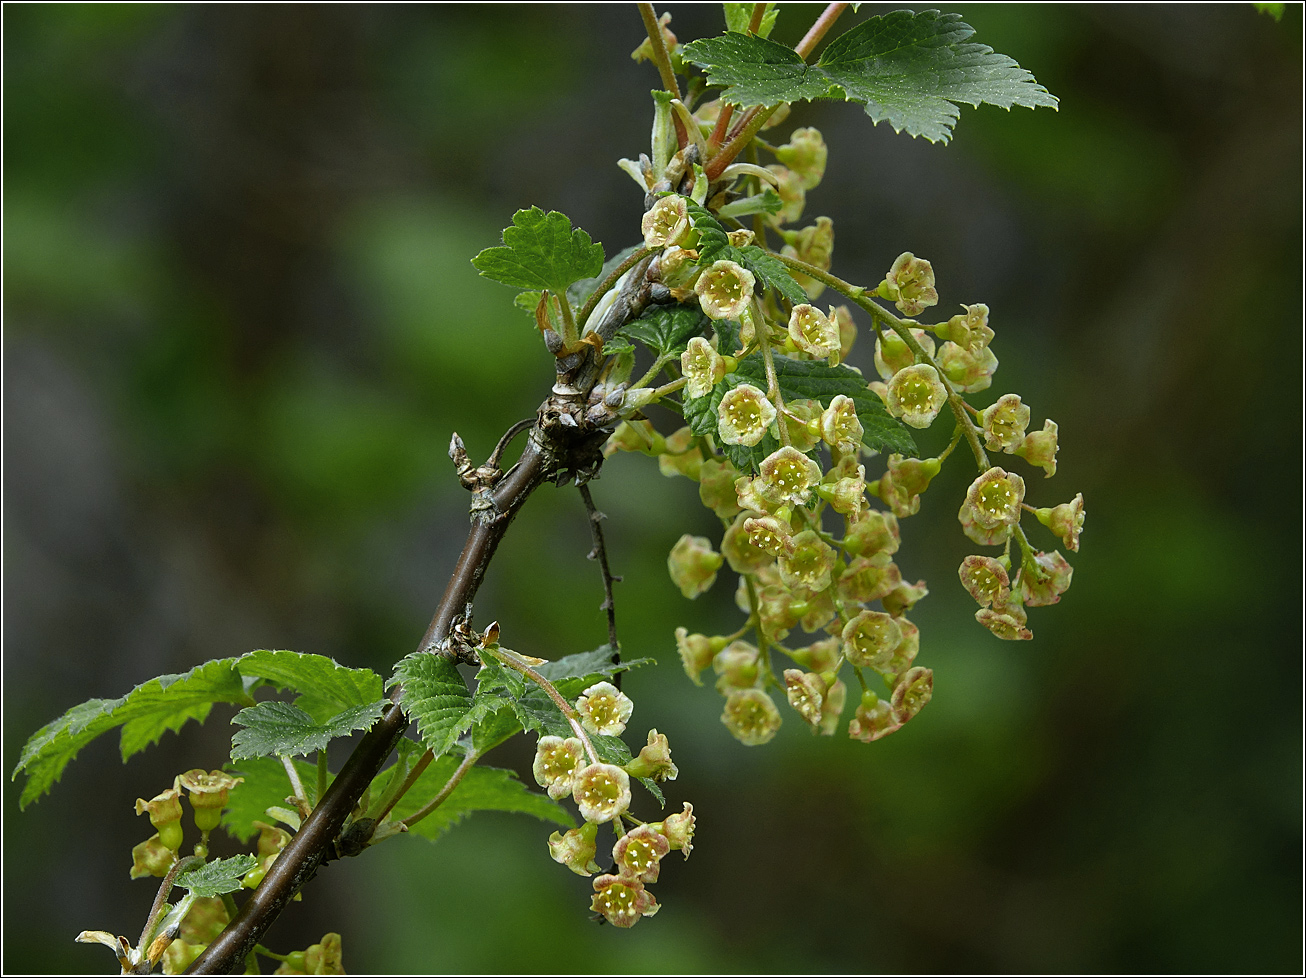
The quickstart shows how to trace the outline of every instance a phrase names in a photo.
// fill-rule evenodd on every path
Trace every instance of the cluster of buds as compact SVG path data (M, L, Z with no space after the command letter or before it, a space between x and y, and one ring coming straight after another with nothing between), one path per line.
M599 682L587 688L575 702L574 737L544 736L539 739L532 771L537 781L555 801L571 795L581 815L582 825L565 832L554 832L547 841L551 858L585 878L602 872L596 860L598 833L601 825L611 824L617 837L612 852L612 871L595 877L591 908L617 927L632 927L641 917L654 915L660 906L645 886L658 880L660 860L672 850L681 850L687 859L692 847L694 822L693 807L686 802L683 812L655 823L643 823L629 814L632 776L660 782L675 780L679 772L671 757L667 737L653 729L639 754L623 765L601 762L588 735L619 736L633 712L633 701L609 682Z

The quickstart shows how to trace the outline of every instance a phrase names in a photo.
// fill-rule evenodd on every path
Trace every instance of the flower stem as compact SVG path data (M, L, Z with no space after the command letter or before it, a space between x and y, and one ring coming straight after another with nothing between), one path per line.
M574 708L557 690L552 683L523 660L513 651L499 647L482 647L479 651L483 654L488 653L503 663L537 684L550 698L562 713L577 736L582 742L592 763L600 763L599 757L589 737L580 722L580 716Z
M481 758L481 752L471 749L455 771L433 799L415 813L402 820L402 823L410 828L415 824L425 818L449 797L470 769Z
M288 757L278 757L285 769L291 784L297 807L302 817L306 817L312 809L312 805L308 801L305 789L296 769L293 760Z
M762 354L768 383L768 396L777 411L777 426L778 438L782 446L791 447L791 439L784 418L786 411L780 390L772 353L767 332L768 327L755 299L749 313L754 321L755 336Z
M648 35L653 54L653 59L665 90L671 93L674 98L679 99L681 94L670 61L657 15L651 3L639 3L638 7ZM679 119L675 119L679 148L684 149L687 144L687 135Z

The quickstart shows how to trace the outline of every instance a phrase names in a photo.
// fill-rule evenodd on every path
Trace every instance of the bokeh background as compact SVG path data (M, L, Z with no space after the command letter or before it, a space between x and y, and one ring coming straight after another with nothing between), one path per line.
M903 732L874 745L811 737L792 713L769 747L743 748L719 724L720 698L685 681L671 630L733 631L730 582L691 604L667 580L664 555L682 532L717 533L687 480L664 480L646 457L614 457L593 489L607 522L625 649L660 662L629 677L637 729L667 732L682 772L668 796L693 802L700 818L693 859L663 869L660 916L624 933L588 920L588 884L547 859L547 827L523 816L477 815L439 842L400 838L323 872L267 939L285 951L339 930L351 971L1296 972L1302 967L1301 374L1302 357L1301 6L1290 5L1281 23L1239 4L1208 6L958 6L980 40L1015 58L1062 100L1060 112L963 108L952 146L929 145L872 125L853 104L800 105L790 123L820 127L830 147L830 169L806 211L836 218L836 273L872 284L904 249L933 260L944 309L979 300L991 305L1001 371L982 403L1009 390L1061 425L1060 472L1028 482L1036 506L1086 496L1087 520L1073 586L1058 607L1032 612L1033 643L1001 643L976 625L955 569L970 547L954 519L969 474L961 452L905 526L901 566L933 591L914 613L937 690L929 709ZM550 382L551 362L508 289L477 278L469 262L524 205L561 210L613 252L637 240L641 195L613 161L647 149L654 70L629 59L643 32L633 6L86 5L4 6L4 763L11 771L26 736L73 704L214 658L266 647L316 652L385 673L420 637L463 539L467 501L444 454L455 428L480 458L509 423L532 414ZM136 935L155 887L128 880L129 848L148 832L131 807L187 768L223 762L230 711L220 711L122 767L113 736L85 750L50 796L20 816L15 784L4 793L4 967L11 971L106 971L106 952L71 942L84 927ZM577 493L545 488L513 527L477 602L481 620L500 619L507 645L554 658L604 641L599 582ZM682 41L720 31L719 7L671 6ZM821 8L786 4L775 36L793 43ZM500 764L526 768L529 745L501 750Z

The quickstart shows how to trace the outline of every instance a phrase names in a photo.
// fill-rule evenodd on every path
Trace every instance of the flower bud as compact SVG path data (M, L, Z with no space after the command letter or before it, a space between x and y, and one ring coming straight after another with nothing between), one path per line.
M891 699L891 704L896 720L904 724L918 713L928 703L932 696L932 670L921 667L913 667L902 676L895 687Z
M792 447L801 453L808 453L820 442L819 429L819 419L822 412L822 407L819 401L808 399L798 399L786 403L784 412L780 415L780 421L785 425Z
M698 263L698 251L674 246L664 250L658 258L659 277L662 283L670 289L673 297L678 301L684 301L694 294L695 285L704 271Z
M244 782L244 778L235 778L222 771L205 772L200 769L194 769L179 776L177 782L188 791L188 799L193 807L196 826L203 832L209 832L219 824L222 809L227 803L229 790Z
M639 880L609 874L597 877L594 881L595 894L590 908L602 915L614 926L624 928L632 927L643 916L653 916L661 907Z
M760 441L776 418L776 410L763 391L750 384L742 384L725 393L720 403L718 411L718 433L723 443L753 447Z
M162 970L165 975L177 975L184 974L189 967L207 948L207 944L192 944L179 939L171 942L164 951L162 958Z
M809 496L812 488L819 483L822 475L820 467L810 458L791 446L785 446L770 455L760 463L759 470L763 485L760 490L765 496L795 505L803 505Z
M963 305L964 313L952 317L947 323L933 327L936 335L959 346L968 351L975 352L988 346L995 334L988 324L989 309L986 304Z
M659 876L660 860L670 852L670 842L662 833L650 825L646 824L631 829L618 839L613 850L613 858L623 878L648 883L656 882Z
M633 760L625 765L625 770L632 776L651 779L657 782L675 780L678 775L678 768L671 759L668 738L654 729L649 732L647 744Z
M902 723L898 720L890 703L880 699L872 692L865 692L849 727L850 738L869 743L882 738L900 729Z
M762 514L777 514L785 507L785 502L776 487L761 477L752 477L742 476L735 481L736 500L739 508L747 512Z
M794 306L788 324L788 334L797 349L816 359L827 360L838 355L841 346L837 323L809 304L805 303Z
M847 686L841 681L836 678L829 685L822 707L822 713L817 730L821 736L832 736L836 729L847 699ZM832 678L826 675L825 680Z
M870 556L880 553L888 555L896 553L900 544L900 534L897 517L892 513L867 508L849 528L842 543L843 549L855 556Z
M727 232L728 240L733 247L741 249L753 244L755 239L755 233L751 230L743 228Z
M703 461L699 470L699 496L704 506L710 509L721 519L731 519L741 511L735 490L735 482L741 475L728 460L719 460L708 458Z
M706 538L684 534L672 550L667 561L671 578L687 599L692 599L710 588L716 579L717 572L723 562L722 555L712 550L711 542Z
M586 821L578 828L574 828L564 833L554 832L549 836L548 845L551 858L570 869L575 874L588 877L601 869L595 860L598 823Z
M342 962L342 939L338 933L325 934L320 943L309 946L304 953L304 973L311 975L345 974Z
M967 592L983 607L990 607L995 603L1002 604L1008 600L1010 593L1010 581L1007 569L996 559L985 556L968 556L963 561L959 569L960 580Z
M850 620L845 626L842 632L843 652L848 661L856 666L872 668L877 671L886 671L895 651L901 643L903 637L897 622L889 614L873 611L863 611Z
M1017 584L1025 606L1045 606L1058 603L1061 595L1070 587L1073 569L1057 550L1050 553L1038 552L1034 557L1035 564L1043 576L1039 577L1029 572L1027 567L1023 565L1018 573Z
M919 580L914 586L899 579L888 593L881 598L881 602L886 612L896 618L900 617L905 611L909 610L921 599L929 593L925 580Z
M220 897L199 897L193 903L181 925L179 936L181 940L198 945L206 945L216 939L229 923L230 918L225 905Z
M779 583L758 587L757 592L757 605L756 610L759 628L768 640L774 642L782 641L802 616L797 612L806 604L797 595L795 591Z
M605 457L609 457L617 451L638 451L651 456L660 454L665 448L665 439L654 430L652 423L646 420L638 421L623 421L614 431L604 446Z
M699 276L694 286L702 310L710 319L717 320L725 319L738 320L751 303L756 282L754 274L731 260L720 260L715 262Z
M1071 502L1059 505L1053 508L1043 508L1033 511L1036 518L1060 538L1070 551L1077 552L1079 548L1079 537L1083 527L1084 519L1083 496L1079 492Z
M707 636L697 633L690 635L684 627L676 627L675 634L677 647L685 672L696 685L702 685L699 675L703 669L709 666L716 651L711 640Z
M1049 419L1045 421L1043 431L1028 434L1013 453L1025 458L1030 464L1044 468L1047 478L1051 478L1056 472L1056 454L1058 450L1058 425Z
M841 338L840 361L846 361L857 338L857 327L852 315L851 309L846 305L835 306L833 318L837 320ZM815 294L809 293L815 299Z
M132 865L129 878L135 879L147 876L165 877L177 856L176 850L165 845L161 840L160 834L156 833L148 839L132 848Z
M546 789L550 797L556 801L572 793L576 775L585 764L583 744L578 738L565 738L550 735L540 737L532 768L537 783Z
M986 445L990 451L1002 451L1010 454L1017 451L1026 437L1026 429L1030 420L1030 409L1023 404L1019 395L1006 394L980 413L980 421Z
M840 641L836 636L830 636L803 648L793 649L788 652L789 657L808 671L819 674L832 672L840 661Z
M727 699L721 719L733 736L744 745L754 746L766 743L774 737L781 724L780 714L771 698L762 690L754 688L731 692Z
M915 364L915 353L897 333L886 328L876 339L875 366L882 379L889 381L898 371ZM935 349L934 341L923 329L912 328L911 333L927 355L933 356Z
M892 301L905 316L912 317L918 315L926 308L937 304L938 299L932 267L927 260L916 258L911 252L905 252L896 259L880 288L881 294Z
M822 541L815 530L806 530L792 537L793 552L779 556L778 565L782 581L791 588L800 587L816 592L824 591L830 585L831 577L837 555L833 549Z
M895 486L909 497L917 497L925 492L932 479L941 471L941 462L939 458L918 459L905 457L896 453L890 455L887 461L887 468Z
M618 736L622 733L633 711L633 701L609 682L602 681L587 688L576 702L576 708L581 717L582 726L591 733L610 736Z
M957 391L971 393L985 390L991 385L992 377L998 366L997 358L988 346L971 352L953 342L945 342L940 349L935 362Z
M668 25L672 18L670 12L665 12L658 20L659 31L662 36L663 44L669 57L679 44L676 35L669 29ZM645 37L642 42L631 54L631 58L637 63L647 60L654 61L654 50L651 38Z
M622 768L609 764L600 763L589 765L578 772L574 781L573 798L578 806L583 819L588 822L604 823L615 819L628 809L631 799L629 777Z
M974 520L980 526L991 529L1003 525L1014 526L1019 520L1025 488L1023 479L1017 474L1007 472L996 465L977 478L971 485L967 493L966 502L970 505Z
M782 208L775 214L768 217L769 222L775 226L794 223L800 219L806 203L805 189L802 179L798 174L784 166L778 165L771 165L765 168L769 170L777 177L775 188L782 201Z
M690 339L686 349L681 356L682 373L686 380L685 396L689 398L701 398L710 393L714 385L726 375L726 361L701 335Z
M157 831L161 844L175 853L181 845L183 838L183 832L181 824L182 808L180 801L180 791L175 780L173 786L148 801L138 798L135 804L136 815L148 812L151 823Z
M678 246L686 244L692 230L685 198L678 195L673 194L661 198L644 214L641 224L645 245L651 249L659 249L671 245Z
M947 392L934 367L927 364L917 364L898 371L888 383L887 392L888 398L887 407L890 414L901 419L910 426L923 429L929 427L947 402Z
M825 172L828 151L821 134L816 128L806 127L793 130L787 143L776 148L775 153L777 159L787 167L794 171L805 189L809 190L818 186Z
M680 453L666 452L658 456L659 469L661 474L666 477L673 477L677 475L682 475L694 481L699 481L703 459L702 452L696 445Z

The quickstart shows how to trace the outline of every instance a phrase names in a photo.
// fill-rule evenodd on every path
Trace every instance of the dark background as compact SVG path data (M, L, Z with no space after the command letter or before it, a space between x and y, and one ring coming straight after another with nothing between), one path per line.
M950 147L897 136L845 103L796 106L789 125L818 125L830 147L830 170L806 210L836 219L835 273L872 285L904 249L934 262L942 303L988 302L1001 369L981 405L1009 390L1061 426L1059 475L1027 482L1035 506L1086 496L1087 520L1073 586L1057 608L1032 611L1033 643L1001 643L977 626L955 568L971 550L954 517L970 474L960 453L904 527L903 572L934 592L914 611L937 696L907 730L874 745L810 737L790 711L772 745L744 749L719 724L720 698L684 680L671 630L733 631L730 580L691 605L668 582L664 555L682 532L718 533L687 480L663 480L649 458L614 457L593 492L606 513L625 649L661 660L627 680L637 706L631 733L667 732L682 773L668 797L693 802L700 818L693 859L671 858L655 890L664 910L628 933L588 921L589 884L547 859L545 826L522 816L479 815L436 844L403 837L323 872L267 938L283 951L341 931L347 967L360 971L1298 971L1301 963L1301 7L1276 22L1243 5L958 7L982 41L1015 58L1062 100L1060 112L964 108ZM467 501L444 454L455 427L480 459L507 425L532 413L550 384L551 362L507 289L477 278L469 262L524 205L562 210L612 252L637 240L641 195L613 161L647 149L654 70L628 58L644 34L633 6L4 6L4 762L11 771L26 736L70 706L209 659L266 647L316 652L385 673L420 637L463 539ZM155 886L127 878L131 846L149 832L131 808L187 768L220 766L231 731L224 709L122 767L113 736L85 750L50 796L20 816L16 783L5 792L4 965L8 971L108 971L107 952L71 943L81 928L137 935ZM513 528L477 602L481 620L500 619L506 645L552 658L602 643L599 582L576 492L544 489ZM682 41L720 31L719 7L671 7ZM785 5L775 36L793 43L821 8ZM528 744L499 761L527 765Z

